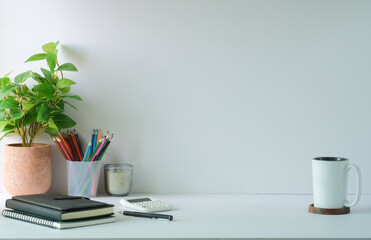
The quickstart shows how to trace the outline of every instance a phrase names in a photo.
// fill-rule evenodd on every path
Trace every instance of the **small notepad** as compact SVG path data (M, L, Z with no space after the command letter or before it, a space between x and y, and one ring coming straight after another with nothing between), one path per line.
M79 227L108 223L115 222L115 217L113 216L103 217L91 219L75 221L68 221L64 222L60 221L54 221L42 218L42 217L12 210L8 210L6 209L2 211L2 216L22 221L39 225L56 229L63 229Z

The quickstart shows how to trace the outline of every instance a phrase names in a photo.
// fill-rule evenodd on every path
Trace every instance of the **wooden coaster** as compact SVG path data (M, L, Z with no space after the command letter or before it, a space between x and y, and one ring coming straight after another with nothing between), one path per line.
M350 209L349 207L345 207L338 209L332 209L320 208L314 207L314 204L310 204L308 211L312 213L318 214L331 215L337 215L346 214L350 213Z

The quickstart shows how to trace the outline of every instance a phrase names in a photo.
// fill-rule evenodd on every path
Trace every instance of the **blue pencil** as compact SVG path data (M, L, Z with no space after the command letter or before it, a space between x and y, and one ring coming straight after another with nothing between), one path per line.
M83 162L85 162L88 157L90 151L89 151L91 148L91 143L89 143L87 148L85 152L85 154L83 158Z
M94 139L95 133L95 129L93 129L93 132L91 138L91 145L94 146ZM93 148L90 148L89 156L92 154L93 150Z
M92 148L94 149L97 143L97 131L99 130L95 129L94 132L94 136L93 147Z

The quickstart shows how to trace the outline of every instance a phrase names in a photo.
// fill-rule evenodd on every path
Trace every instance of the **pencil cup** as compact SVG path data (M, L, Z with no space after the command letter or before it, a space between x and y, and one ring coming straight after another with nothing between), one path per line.
M82 162L76 161L66 161L67 170L68 188L68 195L75 196L95 197L96 196L99 178L100 172L101 161Z

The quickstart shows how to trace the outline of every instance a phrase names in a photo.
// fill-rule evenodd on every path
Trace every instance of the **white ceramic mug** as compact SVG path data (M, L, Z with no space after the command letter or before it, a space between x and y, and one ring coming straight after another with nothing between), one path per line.
M312 160L313 188L314 202L314 206L320 208L333 209L337 209L345 207L350 207L355 206L359 202L361 194L361 173L359 167L354 164L349 164L349 160L345 158L331 157L317 157ZM349 202L346 198L347 193L348 173L352 169L355 171L357 180L357 189L356 196L353 202Z

